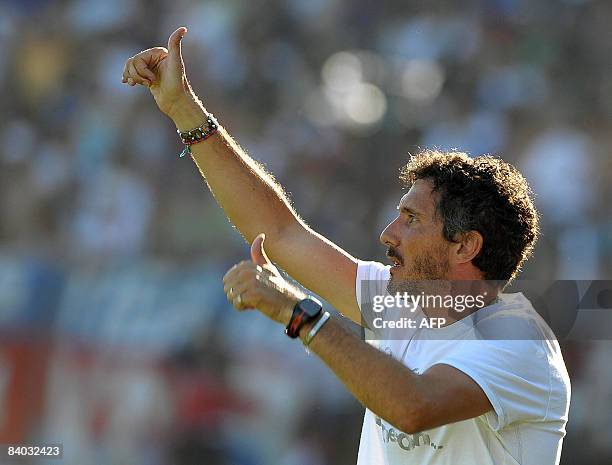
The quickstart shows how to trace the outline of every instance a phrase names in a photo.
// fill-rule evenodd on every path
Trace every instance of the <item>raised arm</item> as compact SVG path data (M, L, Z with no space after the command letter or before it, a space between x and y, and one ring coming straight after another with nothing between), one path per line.
M308 227L293 210L282 188L262 166L246 154L222 127L219 132L205 141L192 146L192 157L219 205L250 244L261 231L266 233L266 243L270 257L295 279L307 288L318 294L351 319L360 324L360 314L355 297L356 260L345 251ZM172 119L178 129L184 131L199 127L206 121L207 111L192 90L187 79L181 52L181 41L186 32L186 28L179 28L169 37L168 48L158 47L143 51L127 60L122 81L130 85L144 85L148 87L160 110Z

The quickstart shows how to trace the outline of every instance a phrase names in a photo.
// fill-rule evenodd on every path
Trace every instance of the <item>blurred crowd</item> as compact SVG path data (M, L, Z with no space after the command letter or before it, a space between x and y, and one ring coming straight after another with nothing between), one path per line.
M612 51L612 3L605 0L443 0L428 2L345 0L240 1L236 0L2 0L0 12L0 442L63 442L66 464L156 464L315 465L355 462L363 411L322 364L284 336L281 329L257 314L237 315L225 302L220 278L231 265L248 256L247 246L218 208L191 160L178 158L181 147L172 122L159 112L147 89L120 84L124 61L142 49L162 45L177 26L189 26L182 50L191 84L206 106L252 156L264 163L287 189L297 209L310 225L360 258L384 260L377 236L393 215L402 192L396 174L409 155L426 146L496 154L519 167L531 183L542 218L542 237L521 278L600 280L612 278ZM562 464L600 464L612 461L612 379L607 364L612 354L610 341L565 341L562 345L573 383L573 400Z

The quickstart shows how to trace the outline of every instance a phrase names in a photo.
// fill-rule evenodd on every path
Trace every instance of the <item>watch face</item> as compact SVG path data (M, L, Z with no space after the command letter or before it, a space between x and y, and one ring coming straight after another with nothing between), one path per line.
M310 298L302 300L299 304L300 308L303 312L312 317L316 316L322 309L322 305L318 302Z

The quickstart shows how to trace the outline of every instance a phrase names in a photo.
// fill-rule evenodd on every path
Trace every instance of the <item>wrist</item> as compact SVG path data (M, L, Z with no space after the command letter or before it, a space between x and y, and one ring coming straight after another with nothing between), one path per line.
M299 331L299 339L303 342L304 342L307 336L313 327L321 317L322 316L324 312L321 312L321 315L308 322L301 327Z
M317 319L323 313L323 305L318 299L313 296L306 296L305 298L298 300L294 306L291 317L285 327L285 334L289 337L293 339L299 338L303 327L313 320Z
M314 338L318 335L321 330L328 322L331 318L331 314L326 311L322 311L320 315L312 321L303 327L299 333L299 336L302 342L306 349L307 353L310 353L309 348Z
M281 309L280 316L280 323L286 327L290 322L296 305L300 301L306 297L296 296L287 296L287 297Z
M201 126L206 121L207 115L206 111L195 95L190 95L178 100L173 106L172 111L167 114L172 120L177 128L181 132L187 131Z

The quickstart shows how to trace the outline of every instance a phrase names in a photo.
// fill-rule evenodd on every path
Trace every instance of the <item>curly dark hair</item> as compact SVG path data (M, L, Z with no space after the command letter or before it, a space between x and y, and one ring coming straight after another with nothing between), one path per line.
M531 190L526 180L514 166L498 158L486 155L473 158L462 152L446 152L435 150L426 150L411 157L408 163L401 169L400 180L409 188L418 178L432 182L434 191L440 192L436 211L443 223L443 234L446 240L456 242L461 234L475 229L484 237L482 249L473 262L483 273L484 279L501 281L506 284L516 276L525 261L531 254L539 233L538 214L533 203Z

